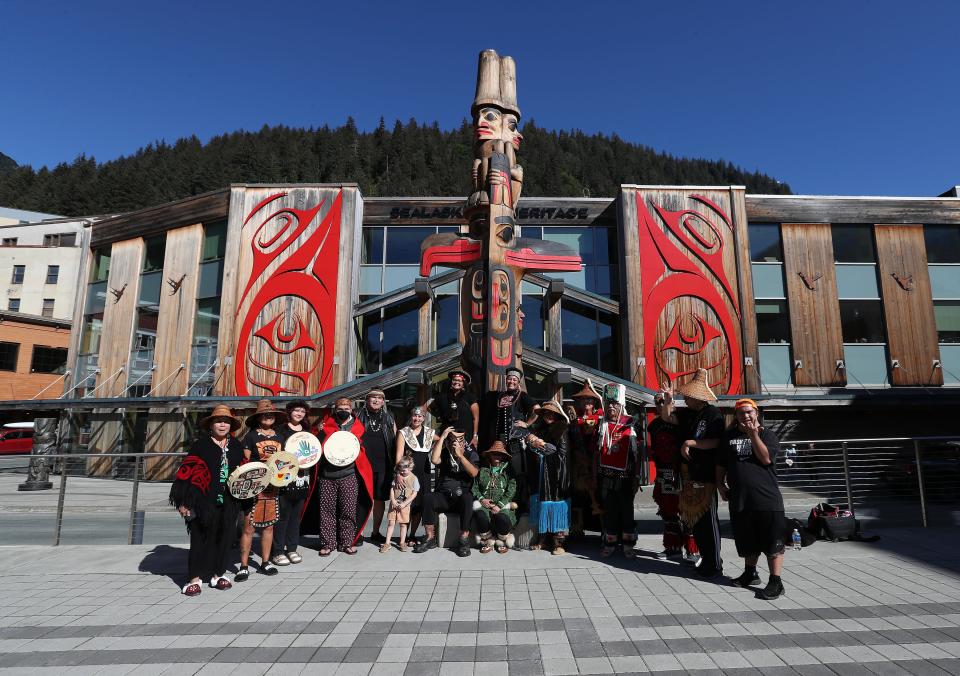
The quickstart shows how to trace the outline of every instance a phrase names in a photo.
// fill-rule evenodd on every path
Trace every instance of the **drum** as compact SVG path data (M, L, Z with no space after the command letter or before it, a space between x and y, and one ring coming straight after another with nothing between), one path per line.
M315 465L319 460L322 454L322 447L316 436L309 432L304 431L294 433L286 442L284 450L296 456L301 469L309 468Z
M323 444L323 455L330 464L339 467L344 467L355 461L359 455L360 451L360 442L358 438L350 432L344 431L337 431L330 435Z
M227 485L232 496L241 500L255 497L264 490L269 483L268 468L266 464L259 462L249 462L236 468L229 476L227 480Z
M280 451L271 455L266 464L269 471L269 482L272 486L283 487L291 483L296 479L299 468L297 456L292 453L284 451Z

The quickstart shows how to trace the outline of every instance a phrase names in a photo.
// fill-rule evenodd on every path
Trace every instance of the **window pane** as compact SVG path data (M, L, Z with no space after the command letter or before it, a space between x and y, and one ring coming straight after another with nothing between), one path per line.
M420 260L420 247L424 239L436 232L434 227L415 227L394 226L387 228L386 245L386 264L418 264Z
M832 233L834 256L836 262L876 262L872 225L866 224L834 224L831 229Z
M522 343L531 347L543 350L545 346L544 332L546 323L544 315L545 308L542 295L523 294L521 308L524 314L523 326L521 332Z
M947 299L960 298L960 266L952 265L930 265L928 268L931 281L931 285L933 298L943 298Z
M85 308L86 314L94 314L103 312L105 307L107 290L107 281L92 283L88 285L88 290Z
M762 383L767 386L774 385L791 385L791 371L792 367L790 346L786 344L780 345L758 345L760 375Z
M616 263L618 259L616 231L612 228L604 227L593 227L595 244L594 253L594 263L599 265Z
M848 345L844 344L844 359L848 386L867 385L879 385L887 383L887 351L885 345Z
M378 266L367 265L361 267L360 274L360 295L381 295L381 279L383 272L383 266Z
M381 323L381 315L380 310L360 316L356 320L357 332L359 337L358 344L358 369L360 373L371 374L380 370L380 353L381 343L380 339Z
M53 317L55 301L55 299L43 299L42 309L41 316L49 318Z
M412 265L387 265L384 269L384 282L383 293L388 293L405 286L411 285L419 274L419 270L418 266Z
M12 312L20 312L20 304L21 302L19 298L9 298L8 301L8 310Z
M604 265L600 266L591 265L586 267L584 271L586 284L585 289L599 295L610 297L616 295L614 292L617 283L611 270L617 266Z
M748 227L748 235L750 244L751 262L782 262L783 258L780 225L776 223L750 223Z
M960 263L960 227L945 225L924 225L924 234L928 263Z
M622 366L619 333L619 322L617 317L606 312L598 311L599 320L597 325L599 337L600 369L610 373L620 373Z
M16 369L18 355L20 343L0 342L0 370L5 371L15 371Z
M110 253L109 249L95 251L93 255L93 263L90 281L95 282L106 281L109 275L110 263Z
M199 286L197 296L199 298L219 298L222 294L223 260L221 259L201 264Z
M415 358L417 354L419 307L419 301L414 300L385 308L384 312L382 350L382 364L384 368Z
M580 254L583 264L591 264L597 262L594 249L594 236L591 228L583 227L543 227L543 239L564 244Z
M935 301L934 308L939 343L960 343L960 301Z
M160 270L163 268L165 246L165 235L155 236L145 239L145 248L142 272L150 272Z
M777 301L759 300L755 302L758 343L787 343L791 342L789 318L786 300Z
M563 357L573 360L590 367L598 368L597 327L596 311L570 302L561 301L561 321L563 345Z
M24 280L25 274L25 265L14 265L12 274L11 279L11 284L22 284Z
M839 298L880 298L876 267L872 265L850 265L839 264L835 266L837 278L838 294Z
M161 287L163 280L162 272L155 272L141 275L141 283L138 307L147 307L158 308L159 306Z
M525 238L536 239L543 239L543 228L539 226L523 225L521 228L521 236Z
M940 356L943 369L944 385L960 385L960 345L951 344L940 347Z
M770 264L754 263L751 267L753 282L754 296L757 298L785 298L783 264Z
M192 341L194 345L215 344L218 336L220 312L220 298L198 299Z
M843 343L886 343L886 338L882 307L881 302L872 300L839 300L843 339Z
M376 264L378 265L383 263L383 250L384 230L383 226L364 226L361 231L361 264Z
M40 346L34 346L31 361L31 372L56 374L60 375L64 373L66 369L67 355L68 350L65 348L55 348Z
M574 272L554 272L546 273L545 276L561 279L568 285L578 287L576 288L585 289L587 285L585 269L581 267L581 270Z
M436 348L440 348L458 342L459 338L459 295L438 295L437 300L434 305L436 312Z
M80 349L80 354L95 354L99 353L103 317L102 313L87 315L84 320L83 331L81 338Z
M226 221L221 221L204 226L204 235L202 255L202 261L208 261L223 258L225 254L227 225Z
M47 269L46 284L57 284L58 280L59 272L59 265L48 265Z

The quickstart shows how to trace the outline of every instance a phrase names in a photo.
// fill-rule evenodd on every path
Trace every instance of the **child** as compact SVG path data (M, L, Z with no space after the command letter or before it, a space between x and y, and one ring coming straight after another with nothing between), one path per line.
M411 456L404 456L398 464L393 483L390 489L390 509L388 515L388 524L386 534L386 541L380 548L381 554L390 551L394 526L399 523L400 527L399 538L399 548L401 552L407 552L406 536L408 525L410 521L410 506L420 489L419 481L413 473L414 462Z

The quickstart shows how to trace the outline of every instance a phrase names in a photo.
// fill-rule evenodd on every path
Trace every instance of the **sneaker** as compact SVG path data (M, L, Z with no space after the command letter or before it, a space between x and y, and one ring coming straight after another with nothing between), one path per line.
M281 553L272 557L271 561L274 565L279 566L285 566L290 565L291 561L285 554Z
M742 587L744 588L760 584L761 579L758 573L755 570L751 573L745 571L739 576L730 582L735 586Z
M247 567L241 567L238 571L234 576L234 582L241 582L246 581L249 577L249 571Z
M457 556L462 558L470 556L471 552L470 543L469 539L460 539L457 547L456 552Z
M265 575L270 576L277 575L279 572L278 568L271 563L272 562L266 561L260 568L259 572Z
M380 546L379 552L382 553L380 554L387 553L391 550L391 547L389 543L385 543Z
M695 567L699 565L702 559L701 554L689 554L682 559L682 565L688 566Z
M438 547L438 543L435 537L430 538L426 538L415 547L413 551L417 554L424 553L431 549Z
M302 562L302 557L296 552L288 552L287 557L291 564L298 564Z
M761 590L757 594L758 597L765 600L775 600L781 596L786 592L781 581L775 582L770 582Z

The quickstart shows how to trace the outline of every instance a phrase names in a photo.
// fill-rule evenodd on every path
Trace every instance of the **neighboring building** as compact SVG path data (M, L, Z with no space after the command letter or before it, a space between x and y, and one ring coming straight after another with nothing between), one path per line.
M59 219L64 217L58 215L8 208L4 207L0 207L0 226L7 225L22 225L50 219Z
M64 378L67 368L67 355L70 336L70 322L21 313L0 311L0 400L57 399L62 393L63 387L57 383Z
M69 321L73 318L75 295L83 252L82 239L84 227L91 220L54 218L49 220L0 226L0 312L16 312ZM16 212L12 210L0 210L0 221L4 220L3 215L11 212L29 216L33 212Z

